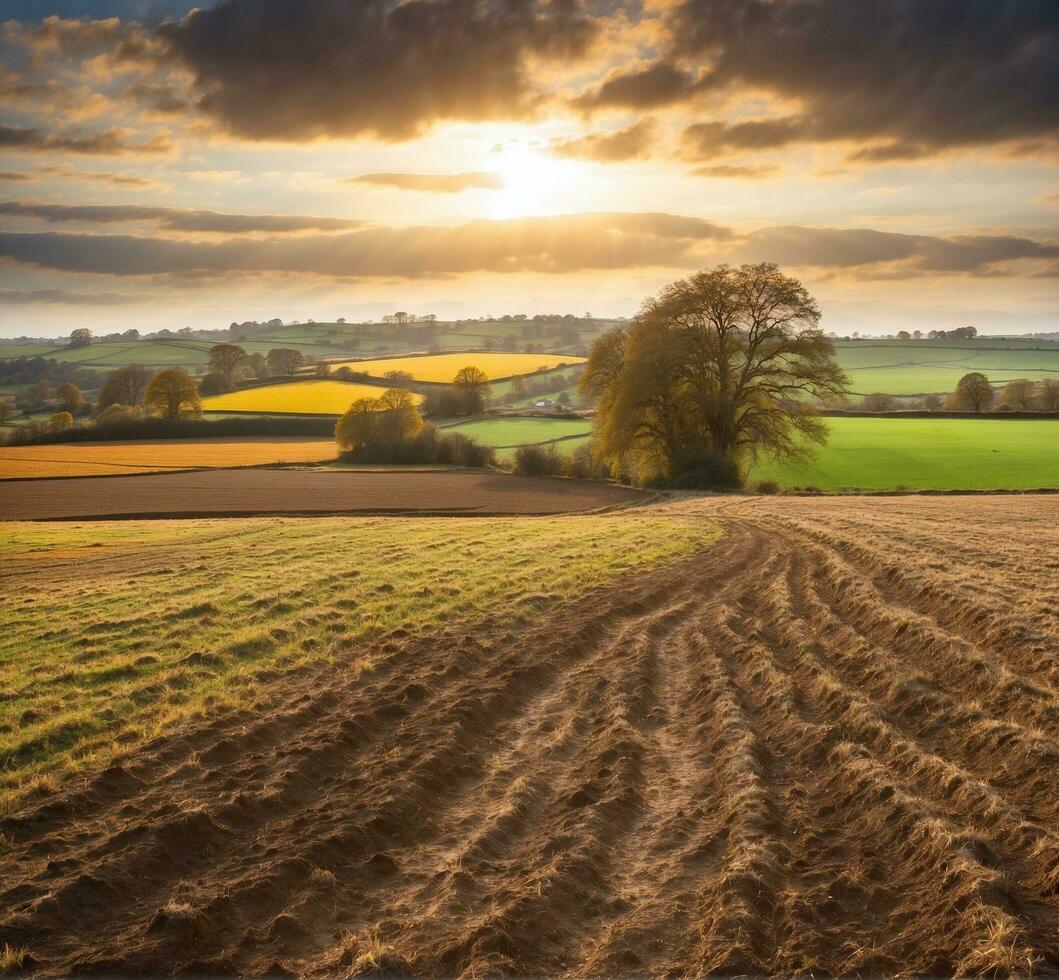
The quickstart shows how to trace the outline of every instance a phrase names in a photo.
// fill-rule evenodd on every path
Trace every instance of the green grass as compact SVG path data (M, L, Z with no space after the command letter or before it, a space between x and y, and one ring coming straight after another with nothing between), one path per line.
M836 343L837 360L849 375L851 392L858 394L881 392L899 395L952 392L963 375L973 371L984 373L995 385L1021 377L1040 380L1046 377L1059 377L1059 344L1042 341L1009 341L983 338L975 341L868 341Z
M591 422L583 419L555 419L535 417L502 417L445 426L445 432L457 432L468 436L486 445L499 448L551 441L570 436L585 434L591 431Z
M718 530L704 523L642 509L618 514L506 519L349 519L345 518L95 522L0 525L0 750L0 812L65 773L97 766L192 717L204 717L229 705L252 704L264 687L311 662L332 661L338 670L357 670L359 645L398 626L412 633L499 613L513 624L540 616L557 603L647 565L682 557L714 540Z
M823 490L952 489L1025 489L1059 487L1059 420L829 418L830 439L825 447L814 447L814 458L806 464L791 464L763 461L751 471L751 482L771 478L786 486L815 487Z

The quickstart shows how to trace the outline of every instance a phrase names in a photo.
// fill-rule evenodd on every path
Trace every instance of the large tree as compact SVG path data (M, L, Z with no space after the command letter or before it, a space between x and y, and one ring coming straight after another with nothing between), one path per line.
M146 389L143 402L150 413L166 419L176 419L188 416L197 416L201 414L201 405L198 389L195 381L187 372L179 368L171 368L159 372L153 376Z
M957 384L955 392L955 400L957 408L962 411L978 413L988 409L993 404L995 393L986 376L979 372L972 372L962 377Z
M594 343L580 386L582 394L596 403L596 451L603 461L646 482L667 482L678 485L732 484L740 481L747 463L761 452L789 458L805 453L808 442L824 443L828 431L817 415L815 402L843 395L848 381L834 359L833 344L819 330L820 309L799 281L783 274L773 263L733 267L723 265L668 285L658 296L648 299L632 325L607 332Z
M90 345L92 338L91 330L87 328L78 328L71 331L70 338L70 346L75 347L87 346Z
M211 373L219 374L223 378L226 385L230 388L235 380L236 371L245 363L247 355L243 348L232 344L223 343L212 346L208 354L208 365Z
M151 370L143 365L130 364L111 372L104 383L97 401L97 410L101 410L113 404L119 404L132 407L140 403L147 386L152 376Z
M337 422L335 436L340 448L344 451L394 449L417 433L423 425L413 395L405 389L388 389L378 398L367 398L356 400Z

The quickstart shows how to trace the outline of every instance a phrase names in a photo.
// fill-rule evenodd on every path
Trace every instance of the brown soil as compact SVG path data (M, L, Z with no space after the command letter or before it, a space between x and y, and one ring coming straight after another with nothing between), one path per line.
M0 520L39 520L81 518L215 516L273 514L347 513L352 514L420 513L474 515L555 514L633 503L648 499L643 492L622 487L581 481L513 476L488 472L345 472L246 469L78 479L48 479L0 484Z
M722 543L695 558L571 603L538 627L512 633L485 621L473 635L389 636L368 652L371 666L359 678L331 667L288 684L268 705L201 723L0 822L9 844L0 855L0 946L28 947L27 965L45 972L383 974L990 974L1059 971L1059 499L1052 497L712 501L679 504L725 524Z

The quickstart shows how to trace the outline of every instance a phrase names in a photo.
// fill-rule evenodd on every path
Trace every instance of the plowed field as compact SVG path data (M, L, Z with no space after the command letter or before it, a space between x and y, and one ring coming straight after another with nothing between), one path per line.
M599 589L521 627L482 621L476 629L385 637L356 651L362 674L326 668L300 674L249 710L205 719L1 822L8 844L0 854L0 945L26 951L22 968L112 973L484 974L1007 974L1059 969L1059 498L1030 497L692 500L670 507L721 523L725 537L698 555Z

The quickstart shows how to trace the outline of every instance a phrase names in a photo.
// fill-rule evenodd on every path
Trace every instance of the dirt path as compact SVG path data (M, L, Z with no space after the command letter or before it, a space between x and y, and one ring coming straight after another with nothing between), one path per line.
M1055 612L1059 501L785 501L690 504L725 525L725 539L709 553L570 604L541 627L513 633L485 623L475 636L389 637L373 649L366 673L319 672L256 710L221 718L153 744L139 755L0 823L9 844L0 861L0 943L29 948L28 966L47 972L280 972L327 976L376 971L440 975L504 972L581 975L742 973L999 974L1059 971L1059 616Z

